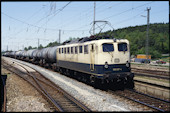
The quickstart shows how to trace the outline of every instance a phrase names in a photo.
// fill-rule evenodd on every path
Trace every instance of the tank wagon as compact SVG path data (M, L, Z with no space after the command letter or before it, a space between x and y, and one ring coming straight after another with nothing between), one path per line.
M105 37L102 39L103 37L96 37L90 36L92 37L87 37L79 39L69 42L64 42L62 45L53 47L47 47L49 48L31 50L27 51L27 55L23 54L20 56L24 58L29 57L27 60L43 66L50 67L56 71L80 80L91 84L96 87L100 87L107 86L111 87L116 86L125 86L130 88L134 88L134 84L133 79L134 75L131 71L130 60L130 50L129 41L126 39L116 39L114 38L110 39L110 37ZM22 53L20 52L16 52L16 54Z
M22 51L17 51L15 54L15 58L18 59L21 57L19 56L21 52Z

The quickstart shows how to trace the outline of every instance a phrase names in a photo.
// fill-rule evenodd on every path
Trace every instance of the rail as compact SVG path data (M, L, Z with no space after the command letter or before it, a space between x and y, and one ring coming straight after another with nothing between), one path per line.
M42 76L38 71L37 71L31 67L28 68L32 68L34 70L35 70L36 74L36 77L31 73L23 66L19 64L16 65L18 65L22 67L22 68L26 70L27 73L26 74L33 78L34 82L35 81L38 86L38 87L34 84L36 83L31 83L31 82L32 81L28 80L22 76L21 77L28 81L30 83L35 87L36 87L38 91L39 91L54 105L56 109L56 111L63 111L61 112L69 111L69 109L62 109L65 107L63 107L64 105L60 103L62 102L56 101L56 97L55 100L45 89L42 84L42 82L45 84L50 86L51 87L52 87L66 97L68 102L70 102L68 103L72 102L73 105L71 105L75 107L71 107L70 106L70 110L71 108L79 111L92 111L76 99L60 88L53 85L46 81L46 82L41 80L41 79L37 77L37 73L38 74ZM20 74L16 71L19 71L16 69L8 68L11 72L12 71L18 75ZM7 65L10 66L7 64L2 66L7 67ZM76 106L78 107L76 109L75 105ZM45 79L47 79L46 77ZM47 87L46 89L48 89ZM68 101L69 99L70 101Z
M163 112L168 111L170 110L169 108L170 106L170 101L165 100L151 96L152 95L143 94L145 93L138 92L134 90L126 89L128 90L120 91L110 91L109 89L109 92L113 93L111 94L115 94L117 95L133 101L148 107L154 109L154 110Z

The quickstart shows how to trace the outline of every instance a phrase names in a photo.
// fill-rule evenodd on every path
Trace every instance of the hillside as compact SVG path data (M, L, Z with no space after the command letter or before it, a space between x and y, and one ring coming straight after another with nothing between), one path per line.
M102 35L111 35L115 38L128 39L130 43L131 53L131 55L141 54L145 54L145 50L146 34L147 25L141 25L143 26L126 27L127 28L118 29L114 31L109 31L101 33L99 34ZM149 29L149 54L152 55L152 58L160 58L161 56L161 54L165 54L169 53L169 23L153 23L155 24L150 24ZM52 42L50 43L44 47L47 47L59 45L59 43L57 42ZM69 40L78 39L74 37L75 38L70 37ZM41 47L39 48L44 48L41 44ZM27 50L27 48L24 49Z
M153 24L150 24L149 29L149 54L152 55L152 58L160 58L161 56L161 54L168 53L169 53L169 23L163 24L165 23L157 23ZM127 27L122 29L118 29L113 32L114 31L108 31L103 34L111 34L116 38L128 39L130 43L131 53L131 55L141 54L145 54L145 49L146 35L146 31L147 25L143 25L141 26Z

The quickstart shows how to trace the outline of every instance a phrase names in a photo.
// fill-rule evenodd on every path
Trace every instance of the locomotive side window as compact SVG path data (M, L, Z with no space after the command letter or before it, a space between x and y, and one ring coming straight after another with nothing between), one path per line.
M64 48L64 52L66 55L66 48Z
M88 45L84 45L84 54L88 54Z
M71 47L71 54L73 54L73 47Z
M75 48L75 54L77 54L77 45Z
M94 45L92 43L91 47L91 51L94 51Z
M82 46L79 46L79 53L82 53Z
M59 49L59 55L61 52L60 47Z
M121 51L127 51L127 43L119 43L118 46L118 50Z
M113 44L105 43L103 45L102 43L103 51L104 52L110 52L114 51L114 49Z
M63 52L63 47L62 49L62 54Z
M67 52L69 55L70 51L69 47L67 47L67 48Z

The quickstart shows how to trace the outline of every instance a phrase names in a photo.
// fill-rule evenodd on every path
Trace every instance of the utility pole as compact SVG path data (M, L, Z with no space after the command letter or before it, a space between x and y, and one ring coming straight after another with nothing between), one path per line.
M146 41L146 46L145 50L147 57L147 61L149 58L148 54L149 56L149 15L150 17L149 13L150 15L149 10L150 12L151 8L147 8L147 28Z
M38 39L38 50L39 48L39 37Z
M96 2L94 0L94 14L93 27L93 36L95 33L95 14Z
M18 52L19 50L19 41L18 43Z
M59 44L60 44L61 32L60 28L59 31Z
M7 52L8 50L8 44L7 46Z

